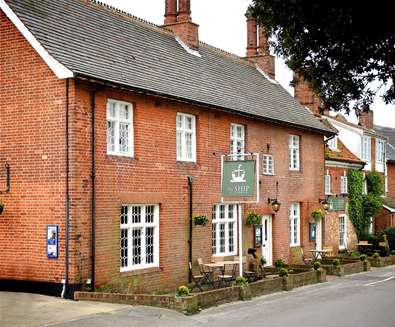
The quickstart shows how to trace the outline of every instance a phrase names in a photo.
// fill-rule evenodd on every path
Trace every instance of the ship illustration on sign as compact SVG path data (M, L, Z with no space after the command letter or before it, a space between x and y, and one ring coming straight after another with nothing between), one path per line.
M242 165L243 164L239 164L237 169L233 170L232 173L232 179L229 181L232 183L246 183L245 174L245 170L241 169Z

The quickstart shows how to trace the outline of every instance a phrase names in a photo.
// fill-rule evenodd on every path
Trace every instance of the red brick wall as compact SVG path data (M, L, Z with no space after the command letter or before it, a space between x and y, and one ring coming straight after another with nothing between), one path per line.
M188 199L187 176L195 176L193 214L204 214L211 218L212 204L220 202L220 155L229 152L230 123L241 123L246 125L247 151L266 153L270 143L270 153L274 154L276 176L261 176L261 202L259 206L244 207L246 212L256 208L261 214L273 214L267 203L267 197L275 198L275 182L279 181L279 199L283 205L273 220L274 257L289 258L288 210L291 202L302 202L302 240L308 249L312 246L308 241L308 223L310 219L307 207L318 204L318 198L322 197L323 183L323 148L322 135L315 134L255 121L223 113L210 111L113 89L106 89L99 92L97 98L97 274L97 282L101 284L117 277L129 277L136 289L152 290L165 285L173 288L187 279L188 237ZM160 203L160 268L141 272L119 274L119 213L122 204ZM106 155L106 104L108 97L134 103L135 158L124 158ZM197 163L177 163L175 124L177 111L197 115ZM90 86L85 83L78 83L77 94L77 112L83 113L79 118L81 136L77 138L85 141L79 145L79 151L88 153L90 145L88 134L90 123ZM204 227L193 227L193 259L201 257L207 262L211 257L211 223ZM301 134L301 172L289 172L288 167L288 133ZM76 186L89 179L90 167L81 165L78 170L79 181L75 181ZM244 250L253 245L252 228L244 228ZM85 199L74 206L75 210L81 210L81 215L87 214L89 206Z
M394 200L395 196L395 164L393 163L389 164L387 164L387 175L388 191L387 196L393 198Z
M375 232L378 233L383 232L385 228L393 226L395 226L395 213L390 212L386 209L382 209L379 214L375 217L374 221L375 227Z
M281 257L289 260L288 210L292 202L301 202L302 215L301 238L306 251L314 246L308 239L308 224L311 210L318 205L318 198L323 198L324 148L322 135L244 118L108 88L97 93L97 205L96 282L101 284L115 280L119 277L127 279L132 289L139 291L149 291L165 287L174 287L186 281L188 253L188 199L187 176L195 176L193 214L206 214L211 219L212 204L220 202L220 155L229 152L230 123L246 124L247 151L274 154L276 176L261 176L260 204L244 208L244 212L255 209L264 214L273 214L266 199L275 197L275 183L279 182L278 200L282 203L280 211L273 218L274 259ZM65 173L65 81L59 81L3 15L1 21L1 68L1 160L10 164L12 171L12 192L1 196L6 206L0 222L1 245L3 250L0 265L0 278L14 278L60 282L64 271ZM70 96L70 128L71 258L71 282L84 280L90 276L91 160L91 92L95 86L82 82L71 83ZM160 203L160 269L119 274L119 215L121 204ZM106 104L108 97L134 103L134 131L135 157L131 158L106 155ZM175 124L177 112L191 113L197 116L197 164L176 163L176 135ZM209 261L211 257L211 222L205 227L193 227L193 256ZM47 260L45 250L45 224L60 224L60 252L58 260ZM301 172L291 172L288 168L288 137L289 133L301 135ZM244 250L252 246L252 228L244 228Z
M59 283L64 274L65 172L65 106L66 82L58 80L4 14L0 11L0 158L1 193L0 198L5 202L5 209L0 218L0 279L15 279L44 280ZM60 236L59 259L50 261L46 255L46 224L58 224ZM6 162L11 166L11 193L4 194L5 171L4 166Z

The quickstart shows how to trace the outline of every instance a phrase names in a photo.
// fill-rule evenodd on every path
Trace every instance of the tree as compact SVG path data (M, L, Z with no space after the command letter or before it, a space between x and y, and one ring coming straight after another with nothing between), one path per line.
M337 111L344 110L348 113L351 105L355 110L368 107L373 101L375 95L381 92L386 103L395 103L395 90L394 86L395 70L395 26L392 15L391 2L382 2L376 3L356 1L292 0L254 0L248 11L265 27L272 38L271 46L277 55L284 58L289 68L304 78L321 98L325 106Z

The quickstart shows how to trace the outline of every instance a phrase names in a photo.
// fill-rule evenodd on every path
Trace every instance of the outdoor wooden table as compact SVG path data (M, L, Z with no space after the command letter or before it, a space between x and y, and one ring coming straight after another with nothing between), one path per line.
M234 261L221 261L209 263L202 264L206 267L215 270L219 270L220 273L223 274L225 269L225 265L238 265L240 261L236 260L232 260ZM213 279L209 281L212 283L213 285L215 281ZM214 274L211 274L211 277L214 278Z
M326 254L330 251L322 249L324 250L310 250L310 253L311 251L313 257L313 261L315 261L321 259L321 260L325 258Z

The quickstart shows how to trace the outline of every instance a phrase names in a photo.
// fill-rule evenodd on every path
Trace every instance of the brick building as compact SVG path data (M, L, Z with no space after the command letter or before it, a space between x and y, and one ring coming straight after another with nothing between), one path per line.
M386 160L385 193L383 210L380 213L375 220L375 229L380 232L384 230L386 227L395 226L395 129L386 127L379 126L375 126L374 129L379 133L383 135L387 138L386 147Z
M248 18L248 56L241 58L198 41L198 26L191 21L190 1L166 0L165 26L157 26L98 2L83 0L59 0L43 1L1 0L0 23L0 123L1 198L5 205L0 221L0 277L2 286L39 289L58 294L64 291L68 294L88 283L98 286L111 282L125 285L130 291L145 292L176 287L188 280L190 214L209 216L207 226L192 226L192 261L199 257L208 262L212 256L233 256L238 254L237 213L240 205L244 220L246 212L255 211L264 216L263 234L269 237L265 249L269 264L279 257L292 261L292 250L302 247L307 251L315 247L315 242L309 239L310 211L320 206L319 199L324 197L324 136L330 137L334 132L292 98L274 79L274 59L269 53L265 31ZM259 188L260 202L255 205L221 204L221 156L230 153L259 153ZM49 259L46 251L47 225L57 226L59 235L58 256ZM254 245L254 230L243 223L243 254ZM274 197L281 202L280 210L274 214L270 203Z

